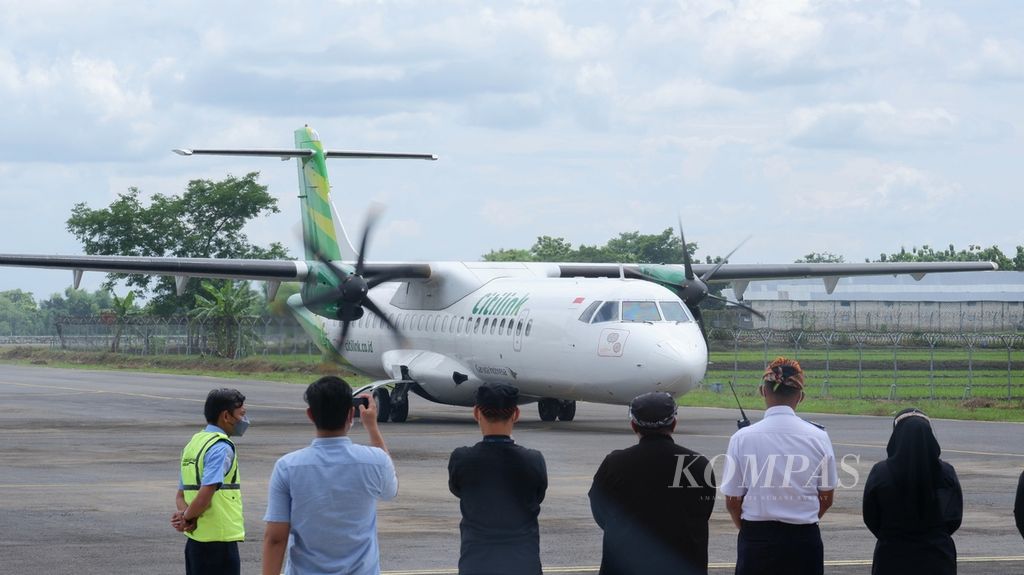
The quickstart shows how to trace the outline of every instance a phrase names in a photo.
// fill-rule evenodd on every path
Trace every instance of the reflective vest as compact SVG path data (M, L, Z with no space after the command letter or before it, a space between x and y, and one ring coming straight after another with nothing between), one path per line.
M196 529L190 533L186 532L186 536L194 540L204 542L227 542L244 540L244 527L240 481L236 453L232 460L230 468L225 475L225 480L214 493L210 505L198 518ZM202 477L207 451L217 442L226 441L234 451L234 445L225 433L202 431L195 434L183 450L181 460L181 478L185 500L188 505L194 500L202 484Z

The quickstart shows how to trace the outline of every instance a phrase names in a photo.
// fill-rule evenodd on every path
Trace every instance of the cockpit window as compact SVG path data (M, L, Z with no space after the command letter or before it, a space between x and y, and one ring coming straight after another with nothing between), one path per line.
M604 303L595 315L593 319L592 323L597 323L613 321L618 321L619 317L619 302L615 301L611 301Z
M585 323L589 323L593 315L602 301L594 301L587 307L579 317L579 321Z
M665 301L659 302L665 320L679 322L689 322L693 320L683 306L681 302Z
M622 304L622 320L636 322L650 322L661 321L661 317L657 305L652 301L624 301Z

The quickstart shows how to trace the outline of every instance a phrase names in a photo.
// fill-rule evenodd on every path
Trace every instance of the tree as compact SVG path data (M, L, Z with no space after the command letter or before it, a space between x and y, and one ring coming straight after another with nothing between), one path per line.
M227 176L223 181L191 180L183 194L167 196L159 193L153 196L147 208L140 199L140 189L133 187L120 195L105 209L91 209L84 203L75 204L66 227L83 245L85 253L92 255L118 255L164 257L288 259L289 255L280 243L275 242L266 248L252 244L242 231L247 222L257 217L279 212L277 202L257 180L259 172L252 172L241 178ZM154 294L147 307L154 313L164 315L186 311L193 307L198 289L191 285L184 296L177 297L174 279L166 277L155 280L149 275L125 275L109 274L106 284L108 289L121 279L139 296Z
M913 247L908 251L905 247L901 247L899 252L890 254L880 254L879 262L952 262L975 261L991 261L996 263L1001 270L1011 270L1024 271L1024 247L1017 245L1017 256L1011 259L1004 254L998 246L983 248L979 245L969 245L967 249L957 250L953 244L949 244L947 250L936 250L927 245L920 247ZM1019 269L1017 266L1019 260L1022 265Z
M795 263L845 263L845 258L841 255L836 255L830 252L812 252L799 259L796 260Z
M119 350L119 344L127 321L130 316L139 312L138 308L134 305L135 293L130 291L123 298L113 295L113 306L109 311L115 324L115 331L111 346L111 352L116 354Z
M493 250L483 256L483 261L534 261L600 263L682 263L681 241L671 227L658 234L641 234L637 231L622 233L602 246L580 245L578 249L573 249L572 244L562 237L540 236L529 250L517 249L504 249ZM687 243L691 258L697 249L697 243Z
M207 327L207 333L213 333L214 352L220 357L235 358L247 353L259 342L259 338L252 324L245 322L258 313L259 297L249 286L248 282L236 282L228 280L217 282L205 280L201 282L202 293L195 294L195 305L189 314L194 318L205 323Z
M555 238L548 236L540 236L530 250L532 256L534 261L557 262L572 261L573 250L571 244L561 237Z
M503 261L524 262L533 261L533 255L529 250L521 249L500 249L496 251L493 250L482 257L484 261L498 262Z
M17 289L0 292L0 335L40 335L46 332L46 326L32 293Z
M619 237L608 241L605 247L614 261L620 261L626 263L649 263L653 264L666 263L682 263L682 248L681 241L672 228L668 228L659 234L641 234L637 232L620 233ZM693 244L695 249L697 244Z

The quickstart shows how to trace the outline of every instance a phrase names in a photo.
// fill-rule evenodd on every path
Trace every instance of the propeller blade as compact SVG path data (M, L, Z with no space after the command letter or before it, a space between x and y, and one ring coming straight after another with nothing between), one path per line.
M383 273L373 276L367 280L367 285L368 289L372 289L378 285L404 277L401 273Z
M367 252L368 241L376 221L384 209L380 204L374 204L371 205L368 211L361 241L355 274L362 275L365 256Z
M352 322L348 321L344 321L342 326L342 330L338 345L338 349L344 350L344 344L347 338L348 333Z
M713 294L708 294L708 297L722 302L726 304L744 309L763 320L767 319L763 314L752 307L741 302L730 300L724 297Z
M682 245L682 252L685 275L686 280L693 280L695 276L692 270L692 264L683 231L681 216L677 214L679 226L679 232Z
M701 278L702 281L707 282L728 260L731 256L752 237L748 236L743 240L724 258L713 268L706 273Z
M397 337L401 339L404 337L397 326L393 324L384 312L371 300L367 298L364 303L364 307L372 313L378 316L389 329L396 334Z
M698 306L694 306L689 308L693 316L699 327L704 340L707 347L708 345L708 339L707 334L702 316L702 312Z

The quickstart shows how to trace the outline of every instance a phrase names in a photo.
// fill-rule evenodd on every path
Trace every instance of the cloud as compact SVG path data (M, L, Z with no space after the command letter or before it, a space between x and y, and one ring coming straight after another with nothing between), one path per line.
M856 159L845 162L837 171L805 176L798 189L792 193L792 206L799 206L799 211L810 217L819 218L822 212L844 212L851 216L859 212L868 212L880 221L889 221L897 214L913 214L916 219L921 219L922 215L940 208L962 192L960 185L946 181L938 176L916 168L872 159Z
M799 147L816 148L867 148L907 146L950 140L957 134L959 121L953 114L941 107L898 110L886 101L876 103L828 104L812 108L798 109L792 116L793 127L789 142Z
M956 68L953 74L966 81L979 82L1019 82L1024 81L1024 44L1014 39L1001 40L987 37L981 44L974 56Z

